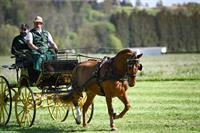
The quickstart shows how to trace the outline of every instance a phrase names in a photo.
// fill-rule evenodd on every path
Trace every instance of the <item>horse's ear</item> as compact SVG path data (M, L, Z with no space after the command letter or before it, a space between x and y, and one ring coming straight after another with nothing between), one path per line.
M135 57L138 59L142 57L143 55L143 53L140 54Z

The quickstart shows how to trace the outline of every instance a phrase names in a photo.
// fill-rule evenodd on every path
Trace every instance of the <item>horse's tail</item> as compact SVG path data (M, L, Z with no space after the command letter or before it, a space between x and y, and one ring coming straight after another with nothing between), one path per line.
M81 91L75 87L74 88L74 84L72 84L72 87L67 94L60 97L61 101L65 103L70 103L68 102L77 101L81 96L82 98L82 91Z

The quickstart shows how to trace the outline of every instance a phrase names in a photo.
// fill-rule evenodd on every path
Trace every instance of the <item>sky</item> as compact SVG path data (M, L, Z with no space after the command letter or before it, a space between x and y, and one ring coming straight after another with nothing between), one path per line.
M164 5L166 6L170 6L174 4L182 4L190 2L195 2L200 4L200 0L162 0ZM148 3L150 7L154 7L156 4L158 0L141 0L141 1L143 4ZM130 0L134 5L135 3L135 1L137 0Z

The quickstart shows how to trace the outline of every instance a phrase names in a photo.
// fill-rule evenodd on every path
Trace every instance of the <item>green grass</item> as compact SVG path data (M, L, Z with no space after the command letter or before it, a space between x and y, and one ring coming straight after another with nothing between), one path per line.
M128 89L129 99L131 103L132 107L125 116L121 119L115 120L115 123L118 128L120 133L128 133L132 132L139 133L175 133L179 132L186 133L191 133L200 132L200 82L198 81L138 81L136 87ZM7 127L1 127L0 131L23 132L83 132L108 132L110 128L109 125L109 121L105 99L104 97L97 96L94 101L95 105L95 110L93 118L87 130L79 125L76 125L71 113L69 115L66 121L64 123L52 121L47 109L37 109L37 114L35 124L30 128L19 128L14 117L14 110L12 114L12 118L9 123ZM113 105L115 111L118 112L122 110L123 106L116 97L114 98Z
M200 80L200 54L166 54L168 55L156 56L144 56L141 60L142 65L143 64L143 70L140 74L139 72L138 80L163 80Z

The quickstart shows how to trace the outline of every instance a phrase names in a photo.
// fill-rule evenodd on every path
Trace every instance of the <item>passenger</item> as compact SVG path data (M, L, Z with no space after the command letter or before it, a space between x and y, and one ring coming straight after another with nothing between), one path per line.
M56 59L56 53L58 52L58 48L51 35L48 31L44 30L43 29L43 21L42 17L38 16L34 18L33 24L34 22L34 28L28 33L26 37L28 45L28 46L31 50L31 52L33 59L33 69L36 71L34 72L37 76L35 77L35 81L39 75L40 71L41 72L42 67L42 63L45 61L52 60Z
M28 49L29 51L29 48L26 41L26 36L29 31L29 26L26 24L21 24L20 29L19 27L20 33L20 34L16 36L13 40L11 48L11 53L16 56L17 56L27 51Z
M16 59L15 66L22 67L20 68L25 68L25 67L27 68L31 66L32 66L33 60L32 55L30 53L30 49L27 44L26 37L26 36L29 31L29 26L26 24L21 24L20 29L19 27L20 31L20 34L14 38L12 44L11 48L11 52L14 56L15 54Z

